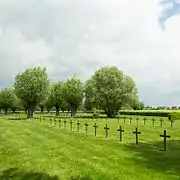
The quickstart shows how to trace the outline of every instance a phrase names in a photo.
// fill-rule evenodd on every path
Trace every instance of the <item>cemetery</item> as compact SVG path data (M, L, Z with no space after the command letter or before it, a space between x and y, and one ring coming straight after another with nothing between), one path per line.
M113 180L117 179L138 180L148 180L155 179L159 180L180 179L180 142L179 138L180 130L180 114L178 109L174 110L160 110L148 109L139 98L137 87L133 80L116 67L107 67L101 68L95 72L89 80L83 82L77 77L73 77L69 78L65 81L52 82L49 78L45 68L30 68L21 73L17 74L13 86L1 89L0 94L0 107L1 111L0 120L0 180L93 180Z

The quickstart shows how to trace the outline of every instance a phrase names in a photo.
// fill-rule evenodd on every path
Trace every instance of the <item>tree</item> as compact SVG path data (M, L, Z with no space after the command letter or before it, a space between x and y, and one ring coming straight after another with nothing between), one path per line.
M9 108L11 108L14 103L16 99L16 97L14 93L14 90L11 88L3 88L5 89L1 89L0 94L0 104L1 108L3 108L6 115L7 113Z
M13 112L14 114L16 111L16 110L21 108L22 107L22 103L20 99L18 98L17 97L14 93L14 95L15 95L13 103L10 105L10 108Z
M56 116L60 115L59 114L60 109L63 104L64 98L63 94L64 92L64 83L61 81L58 82L53 84L51 88L50 101L51 101L53 106L55 106L56 110Z
M16 75L15 79L14 88L15 86L15 91L17 95L21 100L28 110L27 118L32 118L35 106L37 106L45 97L47 93L49 85L49 82L48 75L45 68L37 67L33 68L31 68L26 70L23 72Z
M80 79L79 79L76 77L72 77L70 78L65 82L64 87L64 94L63 92L65 100L67 103L71 111L71 117L75 116L78 108L82 102L83 100L83 84Z
M93 84L93 80L91 79L89 80L87 80L85 84L84 90L85 96L84 107L86 110L91 111L95 108L97 108L96 105L94 97L95 99L95 88Z
M133 97L137 95L137 90L135 84L135 83L131 77L124 75L122 71L115 67L109 67L107 66L102 68L95 72L95 74L88 81L89 85L91 88L91 93L93 97L91 97L92 103L93 103L100 108L105 111L106 115L110 118L112 118L116 116L118 112L122 107L126 106L131 103ZM85 96L89 99L87 92L88 90L86 86L86 92Z

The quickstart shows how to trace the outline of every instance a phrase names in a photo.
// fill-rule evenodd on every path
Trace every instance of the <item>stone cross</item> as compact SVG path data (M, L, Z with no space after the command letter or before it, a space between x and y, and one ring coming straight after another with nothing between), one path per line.
M84 124L85 126L86 135L87 133L89 124L87 122Z
M132 117L130 117L130 120L129 118L130 121L130 125L132 122Z
M162 117L160 120L160 125L162 128L163 122L164 121Z
M119 129L116 130L119 131L120 135L119 133L120 137L120 142L122 142L122 134L124 131L120 125Z
M173 122L172 118L170 121L171 125L172 128L173 126L174 120Z
M164 130L164 134L159 136L164 138L164 151L166 151L166 145L167 141L166 143L168 137L169 138L172 136L168 136L166 130Z
M139 121L139 120L138 116L136 119L137 125Z
M107 123L105 127L104 127L106 134L106 138L108 138L108 132L109 128L107 127Z
M153 116L152 121L153 127L155 122L156 121L154 117Z
M59 124L59 128L61 128L61 119L58 120Z
M97 131L98 125L97 127L96 122L93 127L95 128L95 137L97 135Z
M80 121L78 121L77 124L77 131L79 132Z
M73 121L71 119L70 124L70 129L72 132L72 127Z
M66 120L64 120L64 127L66 130Z
M133 134L137 135L136 136L136 144L138 144L138 135L142 133L140 132L138 132L138 128L136 128L134 132L133 130Z
M143 120L144 120L144 125L146 125L147 118L145 116Z

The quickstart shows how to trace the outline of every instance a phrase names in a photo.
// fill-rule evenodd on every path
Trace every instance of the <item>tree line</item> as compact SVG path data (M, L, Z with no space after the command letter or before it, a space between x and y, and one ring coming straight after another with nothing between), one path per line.
M82 82L80 78L73 76L64 81L61 80L56 82L52 82L49 78L46 68L37 67L28 69L23 72L19 73L15 76L14 84L10 87L6 88L2 88L0 92L0 109L3 109L6 115L10 108L14 113L18 109L24 109L27 114L27 118L32 118L35 111L37 107L41 108L42 113L46 107L48 112L53 108L55 108L57 117L60 111L70 111L72 117L76 115L77 110L80 108L89 111L96 109L103 110L107 116L107 117L111 118L115 117L120 109L132 108L133 109L143 109L143 103L139 99L138 95L138 91L135 83L131 77L125 75L121 70L114 66L105 66L96 71L86 82Z

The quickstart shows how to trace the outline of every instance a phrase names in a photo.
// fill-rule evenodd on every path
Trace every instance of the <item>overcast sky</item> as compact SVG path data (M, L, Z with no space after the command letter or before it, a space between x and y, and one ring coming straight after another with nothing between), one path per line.
M147 104L151 105L174 104L180 104L180 16L175 16L169 19L166 23L166 29L164 32L158 25L158 19L159 7L156 0L53 0L0 0L0 87L10 86L13 83L15 75L26 68L40 65L46 67L52 80L66 79L68 76L77 75L85 80L91 76L93 72L102 66L109 65L116 65L128 75L133 77L138 87L140 98Z

